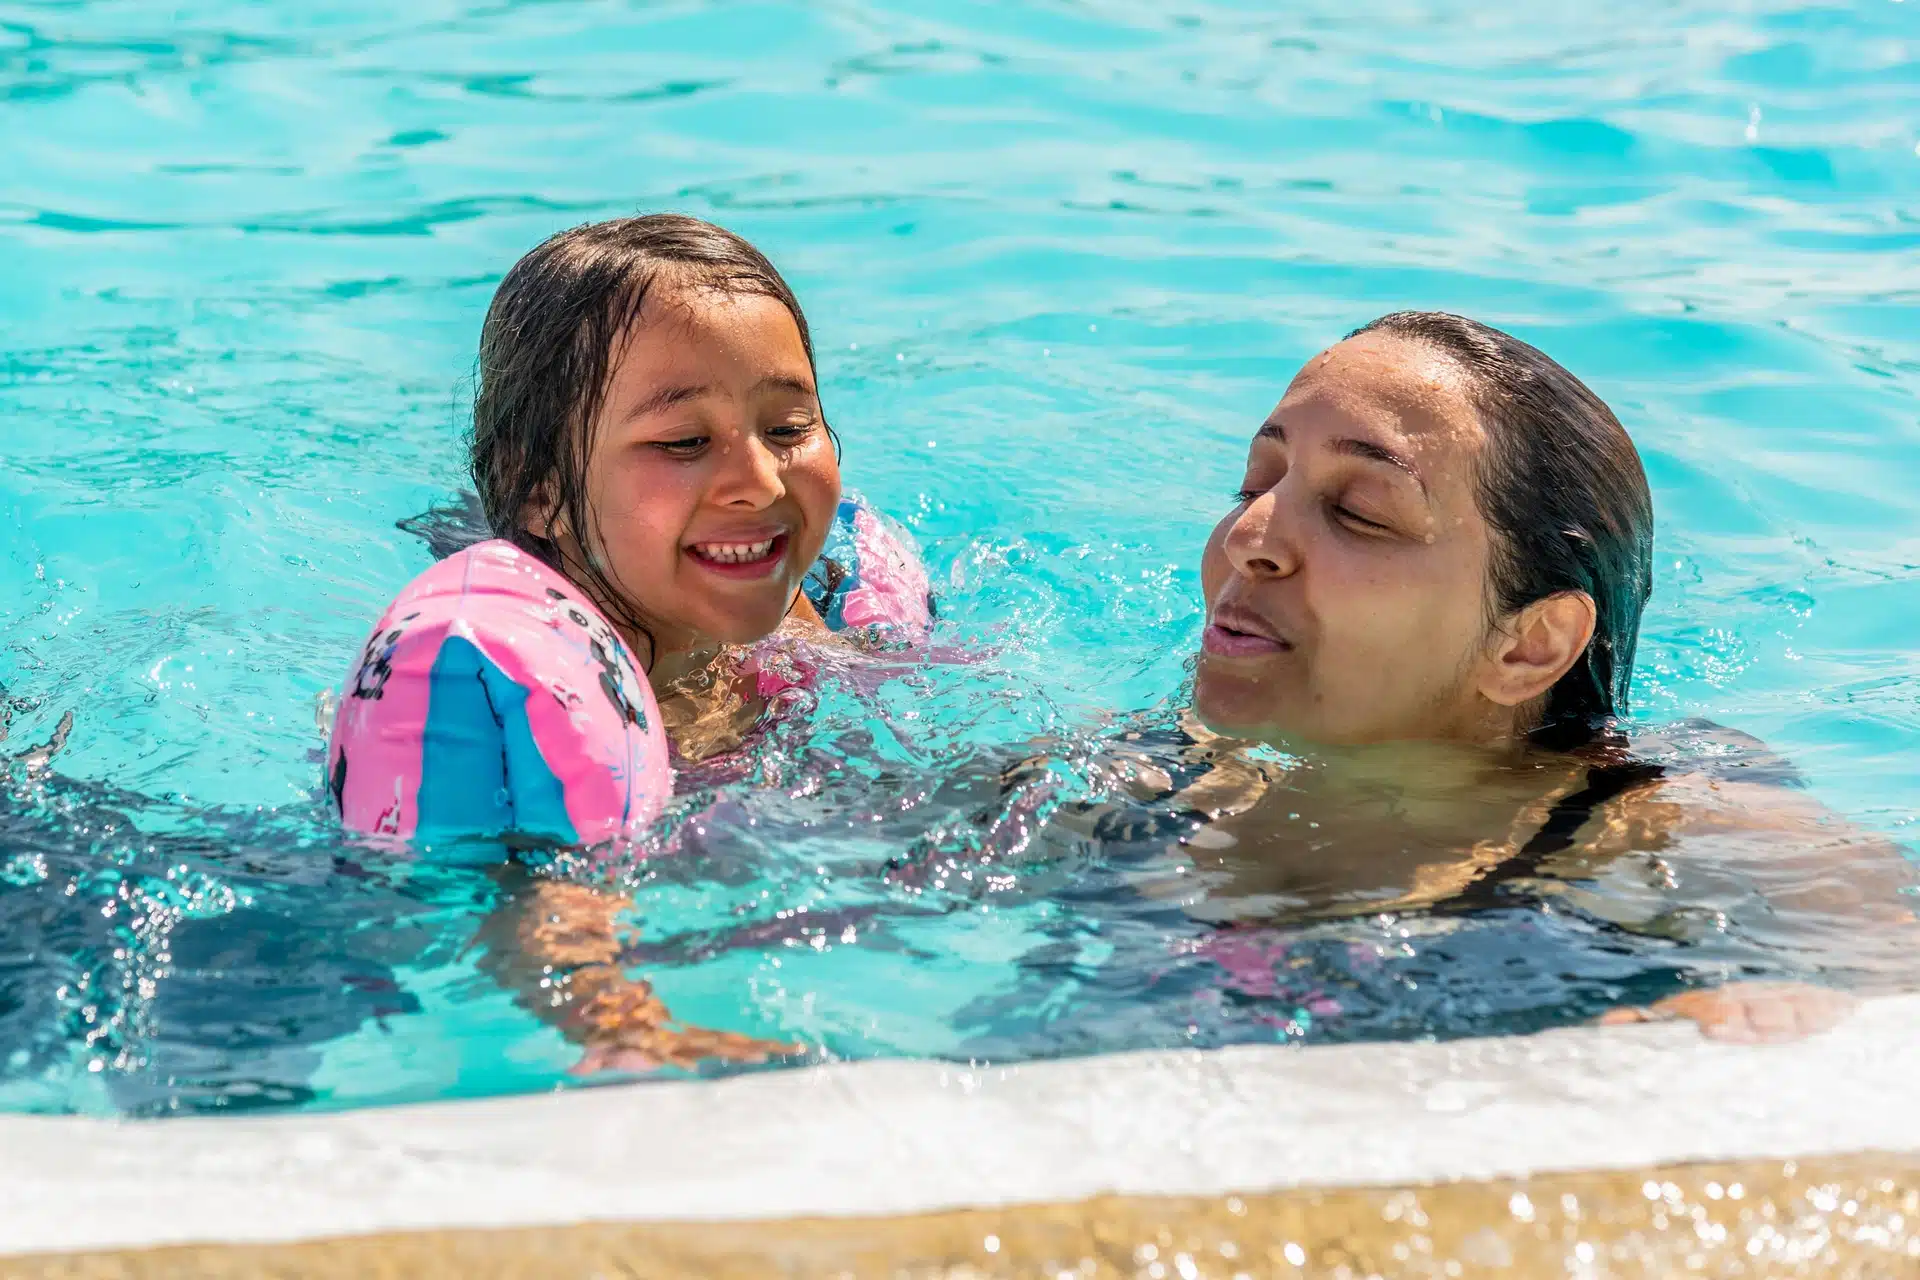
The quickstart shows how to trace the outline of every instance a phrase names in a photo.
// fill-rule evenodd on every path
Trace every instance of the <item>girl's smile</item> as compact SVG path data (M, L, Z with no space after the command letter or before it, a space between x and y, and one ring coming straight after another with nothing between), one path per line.
M740 534L731 539L713 539L689 544L685 550L698 566L726 577L749 579L762 578L774 573L783 560L792 538L786 530L775 530L755 539Z

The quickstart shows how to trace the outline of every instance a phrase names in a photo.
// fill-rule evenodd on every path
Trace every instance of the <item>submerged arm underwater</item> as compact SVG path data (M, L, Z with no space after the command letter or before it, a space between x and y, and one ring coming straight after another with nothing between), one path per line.
M536 876L514 863L494 873L503 895L482 925L476 940L484 948L479 967L514 995L516 1003L581 1047L582 1057L573 1072L644 1071L667 1067L691 1070L706 1059L752 1063L799 1051L795 1046L734 1033L678 1024L648 982L629 976L621 962L624 942L619 916L633 905L630 900L591 885Z
M1920 878L1908 856L1893 841L1854 825L1800 790L1694 774L1675 777L1641 794L1622 797L1595 838L1596 853L1633 827L1657 833L1657 867L1712 928L1734 930L1776 954L1791 957L1842 989L1815 984L1734 981L1718 988L1680 993L1647 1007L1618 1009L1602 1020L1611 1024L1667 1018L1690 1018L1715 1038L1739 1041L1782 1040L1823 1030L1847 1015L1857 994L1885 994L1913 990L1920 972L1913 955L1920 928L1910 902ZM1568 887L1567 893L1592 910L1600 895Z

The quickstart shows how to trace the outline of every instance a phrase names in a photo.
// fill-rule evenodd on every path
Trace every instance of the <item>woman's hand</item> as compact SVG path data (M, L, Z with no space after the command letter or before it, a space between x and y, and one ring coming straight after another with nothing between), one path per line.
M1710 989L1686 991L1663 999L1650 1006L1615 1009L1599 1018L1599 1025L1608 1026L1657 1021L1688 1020L1695 1022L1707 1038L1733 1043L1780 1043L1801 1039L1831 1029L1848 1016L1858 1003L1854 996L1829 988L1795 982L1741 982Z

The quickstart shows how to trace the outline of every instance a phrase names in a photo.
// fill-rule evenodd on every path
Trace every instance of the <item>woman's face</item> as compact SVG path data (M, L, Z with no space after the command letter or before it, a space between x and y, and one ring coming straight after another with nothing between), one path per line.
M602 568L652 630L656 657L716 643L743 644L759 640L779 627L826 538L840 495L840 471L797 324L782 303L770 297L655 286L617 359L598 414L587 469L587 498Z
M1230 735L1344 744L1405 740L1491 740L1511 731L1514 712L1482 696L1489 633L1487 603L1490 532L1476 505L1476 462L1487 441L1456 364L1422 345L1381 333L1346 340L1316 357L1300 372L1251 445L1240 501L1213 531L1202 564L1209 619L1197 670L1196 711L1211 728Z

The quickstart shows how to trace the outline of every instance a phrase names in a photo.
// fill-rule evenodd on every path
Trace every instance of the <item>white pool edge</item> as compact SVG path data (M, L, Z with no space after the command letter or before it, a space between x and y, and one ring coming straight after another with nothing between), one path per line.
M74 1118L0 1116L0 1255L193 1243L277 1242L396 1230L915 1213L967 1207L1070 1201L1101 1193L1206 1195L1312 1186L1387 1185L1716 1160L1785 1159L1868 1151L1920 1152L1920 996L1871 1000L1835 1031L1794 1044L1758 1047L1712 1044L1683 1025L1568 1030L1533 1036L1430 1043L1127 1054L978 1071L927 1062L870 1062L770 1073L707 1083L640 1084L544 1095L323 1114L121 1122Z

